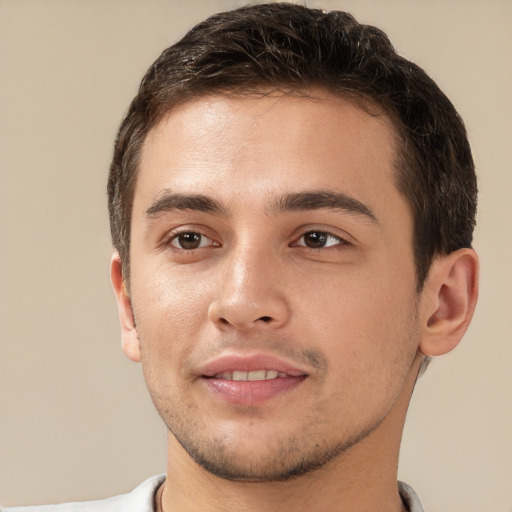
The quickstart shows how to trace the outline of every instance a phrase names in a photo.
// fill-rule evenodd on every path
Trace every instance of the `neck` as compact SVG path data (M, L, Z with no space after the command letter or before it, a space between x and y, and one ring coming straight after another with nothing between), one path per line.
M319 511L362 512L379 510L379 512L405 512L397 487L397 473L399 450L404 421L419 365L419 358L412 367L408 381L401 394L382 423L363 439L322 467L305 475L285 481L269 482L251 482L231 481L213 475L202 468L190 457L170 433L168 443L169 452L166 484L162 494L163 512L213 512L231 510L243 512Z

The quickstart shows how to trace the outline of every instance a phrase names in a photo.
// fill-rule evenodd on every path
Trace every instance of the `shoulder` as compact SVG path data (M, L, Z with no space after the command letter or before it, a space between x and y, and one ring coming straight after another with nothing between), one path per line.
M416 493L412 487L405 483L398 481L399 494L404 504L409 512L424 512L422 505Z
M100 500L52 505L5 508L0 508L0 512L118 512L121 510L124 512L154 512L154 496L157 489L165 479L165 475L158 475L143 482L131 492L105 499Z

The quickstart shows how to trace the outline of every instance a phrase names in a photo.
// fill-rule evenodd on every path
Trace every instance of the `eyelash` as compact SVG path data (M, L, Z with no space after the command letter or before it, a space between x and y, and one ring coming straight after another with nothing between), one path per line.
M293 247L303 247L313 251L332 250L341 246L352 245L348 241L339 236L324 230L318 229L312 229L303 233L293 242L288 246ZM173 233L165 243L165 245L170 246L173 250L191 253L196 250L208 247L219 247L222 245L198 230L189 229ZM180 241L180 237L183 237L190 234L194 239L189 241L192 243L199 241L198 247L184 247L183 244L188 242L183 240ZM309 246L305 238L309 235L315 237L320 243L329 244L318 247Z
M178 232L173 233L171 237L166 241L166 245L170 246L175 250L179 251L192 252L198 249L206 247L220 247L220 243L214 241L212 238L197 230L189 229L191 230L185 230ZM199 245L198 247L190 248L181 247L177 245L180 237L184 237L186 235L193 235L196 237L200 237ZM202 243L207 240L211 241L210 244L204 245Z
M301 247L305 247L311 250L315 251L328 250L332 250L340 247L341 246L352 245L348 241L343 238L328 231L320 229L310 229L299 236L296 241L291 244L292 247L297 246ZM321 247L313 247L309 246L305 240L301 243L298 243L307 236L315 234L319 240L328 243L329 238L335 242L329 245L324 245Z

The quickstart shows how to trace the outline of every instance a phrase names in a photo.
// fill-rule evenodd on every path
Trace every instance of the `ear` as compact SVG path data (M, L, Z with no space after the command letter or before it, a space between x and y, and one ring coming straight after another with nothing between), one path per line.
M467 329L472 318L477 301L478 291L478 257L472 249L460 249L447 255L438 256L433 262L422 292L423 297L422 306L422 336L419 348L422 353L427 356L438 356L449 352L457 346Z
M136 328L131 302L122 272L122 266L119 254L115 252L112 257L111 262L111 280L117 302L118 307L121 330L122 349L125 355L132 361L137 362L141 362L141 356L140 345Z

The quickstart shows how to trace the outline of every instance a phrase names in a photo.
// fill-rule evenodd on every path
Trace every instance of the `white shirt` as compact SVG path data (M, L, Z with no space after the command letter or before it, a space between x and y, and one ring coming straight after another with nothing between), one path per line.
M155 493L165 479L165 475L158 475L148 479L142 483L131 492L113 497L101 500L50 505L6 508L0 508L0 512L155 512ZM398 482L400 495L409 512L424 512L423 508L419 499L414 490L408 485L402 482Z

